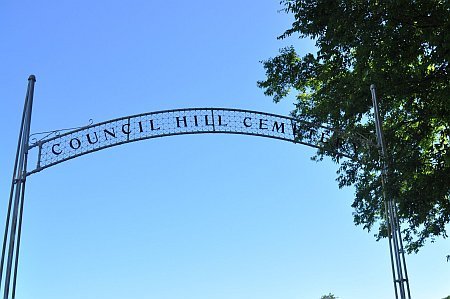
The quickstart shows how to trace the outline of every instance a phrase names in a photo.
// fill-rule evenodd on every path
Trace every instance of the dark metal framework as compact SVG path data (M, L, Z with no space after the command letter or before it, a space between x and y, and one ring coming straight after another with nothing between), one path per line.
M195 108L168 110L132 115L82 127L63 133L59 130L49 132L41 139L33 139L31 143L29 138L37 134L30 135L31 116L35 81L35 76L31 75L29 79L18 142L5 227L0 268L0 292L3 292L3 299L15 298L25 187L27 177L44 169L74 158L114 146L147 139L175 135L213 133L251 135L276 139L302 144L326 151L335 151L338 147L340 152L334 152L335 156L356 159L359 146L374 146L368 139L361 136L346 136L334 128L302 121L290 117L248 110L221 108ZM406 293L410 297L409 285L399 223L396 213L396 202L384 192L387 222L390 228L389 243L396 298L406 299ZM375 91L375 87L371 86L375 115L378 146L383 163L382 175L383 189L387 176L386 153ZM37 149L37 163L34 169L27 171L28 154L30 149Z

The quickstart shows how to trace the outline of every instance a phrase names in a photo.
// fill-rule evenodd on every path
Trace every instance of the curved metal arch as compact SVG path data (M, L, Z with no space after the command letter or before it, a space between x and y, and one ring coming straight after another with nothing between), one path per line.
M117 145L145 139L174 135L208 133L226 133L252 135L284 140L317 148L322 151L332 152L337 157L346 157L357 160L359 145L371 147L373 143L363 136L347 135L332 128L302 121L293 118L267 113L247 110L218 108L194 108L170 110L133 115L75 129L61 135L62 129L38 134L48 134L42 139L30 144L30 131L35 76L30 74L21 124L6 219L0 266L0 291L4 287L4 299L9 299L10 291L13 299L15 295L26 178L30 174L79 156ZM383 167L382 171L383 195L386 211L386 220L389 227L389 242L393 279L396 297L399 289L401 298L411 297L399 221L396 212L396 203L393 197L386 198L384 183L386 179L386 161L382 127L374 85L370 85L375 117L377 138ZM27 172L28 151L33 148L38 148L38 160L36 168L30 172ZM55 133L56 137L46 138ZM3 284L3 272L6 276ZM7 244L9 249L6 255Z
M29 175L63 162L80 156L118 145L153 138L177 135L215 133L249 135L277 139L301 144L320 149L326 149L330 142L339 143L340 150L337 154L344 157L354 158L357 146L362 143L357 139L351 140L341 137L338 131L329 127L299 121L293 118L269 113L248 110L224 108L186 108L151 112L122 117L79 128L63 134L58 134L51 138L40 140L30 145L29 148L38 148L37 166L26 174Z

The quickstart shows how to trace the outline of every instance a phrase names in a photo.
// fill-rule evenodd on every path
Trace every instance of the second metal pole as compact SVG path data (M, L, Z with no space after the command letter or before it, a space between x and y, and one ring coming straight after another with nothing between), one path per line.
M15 175L12 182L13 198L13 209L11 217L11 227L9 231L9 242L7 259L2 253L2 266L5 258L6 260L6 266L4 287L3 294L3 299L8 299L10 292L12 271L14 271L13 283L12 284L14 298L19 253L21 226L26 178L27 172L27 159L29 144L32 108L34 90L35 76L31 75L28 80L28 86L26 100L26 104L24 108L24 120L21 125L18 149L19 155L18 163L15 167Z
M372 84L370 87L374 109L375 123L378 145L380 153L382 169L381 170L381 177L383 193L383 200L385 201L386 213L386 220L388 224L388 234L394 283L396 298L398 298L398 287L401 299L411 299L408 277L407 278L406 264L401 236L401 231L399 222L396 211L396 204L394 199L389 191L387 182L388 178L388 160L382 125L376 93L375 85Z

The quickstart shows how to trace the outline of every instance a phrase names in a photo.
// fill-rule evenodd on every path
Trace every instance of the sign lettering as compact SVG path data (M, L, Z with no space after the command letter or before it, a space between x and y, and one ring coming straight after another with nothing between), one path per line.
M31 147L39 147L38 165L32 173L73 158L105 148L130 142L159 137L173 135L205 133L219 133L252 135L273 138L307 145L319 148L326 148L332 146L339 149L339 155L349 157L356 154L358 147L362 144L360 140L345 138L331 128L299 122L292 118L283 116L247 110L229 109L198 108L196 109L182 109L148 113L130 116L88 126L34 143Z

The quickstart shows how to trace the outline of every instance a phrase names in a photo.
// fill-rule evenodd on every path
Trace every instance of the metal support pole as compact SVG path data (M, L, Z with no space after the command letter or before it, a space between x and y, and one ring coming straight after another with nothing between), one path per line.
M34 85L36 80L34 75L31 75L28 80L28 87L26 96L22 121L20 132L11 188L10 202L9 203L2 252L2 256L0 274L0 291L3 286L3 299L9 299L11 285L13 290L11 299L15 298L15 289L17 274L17 270L19 259L20 235L21 233L25 186L27 171L27 160L28 154L31 119L34 90ZM9 240L8 253L5 257L6 245ZM11 277L12 271L14 271L13 279L11 284ZM6 260L6 270L3 268ZM3 283L3 271L5 274Z
M382 166L381 173L381 177L383 193L383 199L385 203L386 221L388 224L388 233L390 252L394 286L396 298L407 299L411 299L408 276L407 274L405 257L404 252L399 221L396 211L397 206L394 198L387 189L388 169L386 146L384 138L376 94L375 84L370 86L375 118L375 123L378 145L380 153Z
M29 86L28 88L25 99L21 124L18 140L17 150L16 152L14 168L12 178L10 194L8 205L4 236L1 259L0 272L0 289L3 276L3 269L5 257L6 248L8 237L9 227L11 215L11 209L13 200L15 183L16 176L19 159L20 150L22 142L23 129L25 121L26 113L28 102Z

